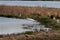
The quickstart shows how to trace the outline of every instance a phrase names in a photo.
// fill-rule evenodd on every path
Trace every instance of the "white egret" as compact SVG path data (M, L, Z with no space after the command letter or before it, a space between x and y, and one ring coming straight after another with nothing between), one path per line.
M29 18L27 18L27 19L27 20L34 21L36 20Z

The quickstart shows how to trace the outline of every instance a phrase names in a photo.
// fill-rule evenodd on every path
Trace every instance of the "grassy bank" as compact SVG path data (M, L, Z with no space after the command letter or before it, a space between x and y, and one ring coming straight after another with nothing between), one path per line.
M13 14L17 15L22 14L32 14L39 13L44 15L49 16L53 15L57 17L57 16L60 17L60 8L52 8L44 7L36 6L38 7L33 7L29 6L31 7L27 6L12 6L4 5L0 5L0 15L1 13L5 14L3 13L8 14Z
M0 16L4 17L8 17L9 19L9 17L14 18L24 18L22 19L27 18L31 18L37 20L39 22L41 22L41 24L46 25L48 27L50 27L54 29L60 29L60 25L58 24L57 24L56 20L54 20L47 16L55 15L53 16L58 17L60 17L60 10L59 12L60 8L53 8L41 7L33 7L21 6L9 6L5 5L7 6L4 5L0 5Z
M55 30L60 30L60 25L56 22L58 21L54 20L47 16L43 15L42 15L39 13L34 13L36 14L32 13L34 14L23 14L19 15L11 14L0 14L1 17L5 17L12 18L21 18L19 19L23 18L21 19L30 18L31 18L39 22L47 27L49 27Z
M4 35L0 35L0 40L60 40L60 30L55 31L57 30L53 30L51 31L45 32L47 31L43 32L42 31L38 33L36 32L33 33L29 35L30 34L12 34L8 35L10 34Z

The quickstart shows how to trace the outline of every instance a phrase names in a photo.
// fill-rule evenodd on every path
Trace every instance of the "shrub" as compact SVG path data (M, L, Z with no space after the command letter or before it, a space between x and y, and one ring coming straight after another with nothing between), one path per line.
M52 28L53 29L60 29L60 25L57 24L57 21L52 19L48 17L41 17L40 19L39 17L39 22L40 22L45 25Z
M44 24L47 24L52 22L53 20L51 18L47 17L42 17L44 18L40 18L40 22Z

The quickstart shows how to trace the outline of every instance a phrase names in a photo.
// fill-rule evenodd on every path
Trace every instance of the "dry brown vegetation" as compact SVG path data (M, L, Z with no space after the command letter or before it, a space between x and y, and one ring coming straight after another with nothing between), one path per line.
M41 13L39 14L43 15L41 14L51 16L52 15L60 17L60 8L52 8L40 7L34 7L22 6L7 6L1 5L0 8L0 15L1 13L4 14L12 14L16 15L23 14L34 14L32 13L36 14L34 13Z
M9 34L5 35L0 35L0 40L60 40L60 30L56 31L52 30L53 31L45 32L47 31L44 32L34 33L30 35L26 34L13 34L7 35Z

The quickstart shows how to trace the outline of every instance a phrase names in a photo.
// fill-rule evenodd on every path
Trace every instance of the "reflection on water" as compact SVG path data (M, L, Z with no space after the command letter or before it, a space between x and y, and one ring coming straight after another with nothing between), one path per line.
M15 33L19 33L27 31L33 31L34 29L38 29L45 28L44 25L38 25L41 23L32 21L25 19L21 19L9 18L0 17L0 34L8 34Z
M29 25L27 24L23 24L23 28L26 29L30 29L34 31L35 31L35 29L39 30L45 28L45 26L44 25L36 24Z

